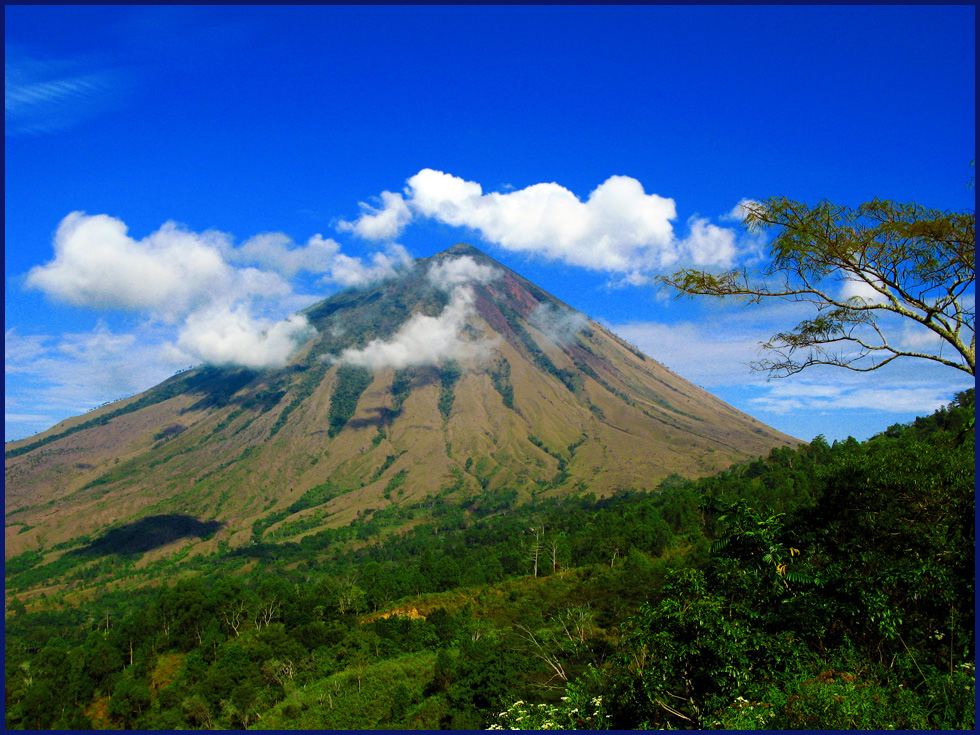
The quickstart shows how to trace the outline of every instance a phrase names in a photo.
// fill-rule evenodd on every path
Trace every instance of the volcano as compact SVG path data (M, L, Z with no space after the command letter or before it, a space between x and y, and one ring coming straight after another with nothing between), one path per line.
M238 367L206 366L179 373L148 391L63 422L35 437L5 445L6 556L59 544L66 548L148 519L191 518L210 533L172 533L152 553L165 554L188 545L204 553L222 541L232 548L264 539L295 540L320 529L345 525L359 516L392 505L418 504L435 497L473 504L584 492L603 497L624 489L651 491L667 476L701 477L798 441L763 424L685 380L589 318L471 246L461 244L405 268L398 276L368 287L341 292L305 310L310 336L281 368L257 371Z

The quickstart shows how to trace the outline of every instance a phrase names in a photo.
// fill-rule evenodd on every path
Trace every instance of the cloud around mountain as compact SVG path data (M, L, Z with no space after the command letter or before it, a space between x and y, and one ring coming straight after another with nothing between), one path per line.
M126 222L108 215L72 212L61 221L54 238L54 259L31 269L23 283L56 301L102 312L123 312L137 315L143 322L170 327L172 336L160 352L170 364L201 362L262 368L282 366L313 330L302 315L285 316L287 305L294 311L310 303L295 291L299 277L312 277L317 284L360 287L391 276L413 260L404 247L392 241L417 217L477 231L483 238L507 250L526 253L618 277L622 283L645 284L656 271L683 261L703 265L730 265L735 254L735 233L693 217L686 238L678 238L672 225L677 213L672 199L646 193L638 180L624 176L610 176L583 201L557 183L541 183L516 191L485 193L479 184L427 167L409 179L403 193L382 192L378 208L361 203L362 215L354 222L341 222L337 228L383 244L376 251L360 258L344 254L339 243L318 233L300 245L281 232L261 233L236 246L231 235L218 231L194 232L170 221L140 240L130 236ZM452 295L445 311L437 317L413 316L390 343L376 343L342 359L374 365L399 365L459 358L477 348L460 340L460 327L472 310L472 285L494 278L488 267L462 257L433 266L429 280ZM541 315L543 326L562 328L554 315Z
M397 267L412 260L401 246L389 246L364 260L345 255L337 242L316 235L301 247L279 232L256 236L235 248L229 235L212 230L197 234L170 221L139 241L130 236L126 224L115 217L72 212L60 223L54 239L54 259L29 270L24 285L62 303L102 311L130 312L148 321L177 326L177 338L165 351L171 363L195 361L260 368L281 366L313 330L302 315L274 316L297 298L293 280L300 271L315 275L320 281L345 286L360 286L393 274Z
M674 200L645 192L639 180L626 176L611 176L583 200L558 183L539 183L515 191L485 193L481 185L444 172L426 168L409 178L402 193L382 191L379 208L361 202L361 215L353 222L341 221L339 228L370 240L390 240L399 236L414 218L429 218L447 225L470 228L487 241L509 251L530 254L586 269L615 274L634 284L646 283L652 275L665 268L687 263L702 266L731 266L737 254L737 233L696 216L687 220L688 234L680 238L672 225L677 216Z
M365 367L373 371L387 368L400 369L412 366L436 364L448 360L479 359L487 355L492 344L484 340L471 340L463 336L468 319L475 313L475 299L474 284L486 284L500 277L500 271L490 265L478 263L471 257L463 256L444 260L430 266L426 276L431 287L450 292L450 300L438 316L413 314L389 340L374 339L361 349L347 349L334 359L338 362Z

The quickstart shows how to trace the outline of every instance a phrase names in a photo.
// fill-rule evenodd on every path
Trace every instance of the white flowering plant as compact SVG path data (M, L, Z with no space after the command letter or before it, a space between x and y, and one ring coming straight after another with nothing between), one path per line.
M606 713L601 696L594 695L591 690L595 688L588 685L595 677L594 673L568 685L559 703L531 703L519 700L497 715L497 722L490 726L488 730L598 730L609 729L610 716Z

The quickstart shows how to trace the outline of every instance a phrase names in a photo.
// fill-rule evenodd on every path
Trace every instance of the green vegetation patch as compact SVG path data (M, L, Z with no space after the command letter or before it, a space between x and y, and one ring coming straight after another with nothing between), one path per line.
M501 395L504 406L510 409L514 409L514 389L511 380L511 365L506 359L502 358L494 363L490 371L491 378L494 389Z
M448 419L455 399L454 387L461 375L461 369L459 363L454 360L448 360L441 366L440 373L441 389L438 404L438 408L444 419Z
M341 431L356 411L359 398L371 383L373 379L372 373L364 367L345 365L341 365L338 369L336 376L336 383L330 404L328 436L332 438Z

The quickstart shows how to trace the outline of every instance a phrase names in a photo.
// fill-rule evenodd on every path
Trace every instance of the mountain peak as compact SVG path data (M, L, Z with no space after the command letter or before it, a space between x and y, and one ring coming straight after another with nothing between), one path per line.
M424 260L429 261L440 262L447 258L470 257L479 262L489 263L497 266L504 267L498 262L481 250L469 244L460 242Z
M445 250L442 254L447 255L461 255L486 256L481 250L471 245L460 242Z

